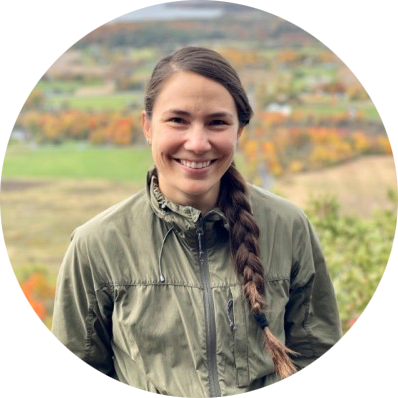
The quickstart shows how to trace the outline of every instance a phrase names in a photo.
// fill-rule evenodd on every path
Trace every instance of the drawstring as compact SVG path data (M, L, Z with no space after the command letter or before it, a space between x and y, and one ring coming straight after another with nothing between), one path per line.
M230 328L231 328L231 331L235 331L236 329L235 322L234 322L233 303L233 299L229 299L227 303L227 316Z
M161 283L163 283L165 282L165 278L163 274L162 275L161 263L161 259L164 245L167 238L169 234L173 229L173 227L171 227L167 232L164 237L163 239L162 246L160 251L158 264L159 268L159 273L160 277L159 278Z

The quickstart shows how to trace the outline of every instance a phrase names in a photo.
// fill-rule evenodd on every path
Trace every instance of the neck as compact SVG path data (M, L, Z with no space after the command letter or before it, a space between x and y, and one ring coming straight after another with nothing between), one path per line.
M171 201L176 204L183 206L189 206L200 210L203 215L215 208L217 203L220 189L220 184L219 184L208 191L203 193L199 195L195 195L171 189L166 185L162 184L162 179L158 177L159 189L164 196Z
M193 200L187 202L187 205L197 209L200 210L203 215L207 214L207 213L215 208L217 203L218 193L217 196L213 199L204 201L198 200L193 199Z

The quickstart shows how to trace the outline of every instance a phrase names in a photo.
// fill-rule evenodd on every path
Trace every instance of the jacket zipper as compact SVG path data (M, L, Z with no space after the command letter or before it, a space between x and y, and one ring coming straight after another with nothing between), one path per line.
M210 275L208 266L203 225L203 219L201 219L197 231L199 251L199 257L200 271L203 288L204 308L206 328L206 343L209 374L210 397L220 397L221 395L220 387L218 379L218 374L216 356L216 332L215 317L213 297L212 295L210 283Z

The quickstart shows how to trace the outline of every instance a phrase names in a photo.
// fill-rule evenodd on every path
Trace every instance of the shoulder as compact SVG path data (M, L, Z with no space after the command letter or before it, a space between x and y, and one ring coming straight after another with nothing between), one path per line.
M97 288L108 285L110 281L129 280L133 277L129 274L134 262L131 258L138 253L137 249L142 241L150 237L153 217L153 212L150 206L146 191L142 190L134 195L114 205L75 229L72 234L70 244L63 262L63 269L68 270L78 269L85 280L92 279Z
M322 255L320 246L309 220L303 210L290 201L256 186L250 185L249 191L253 214L256 222L260 230L260 239L262 245L272 251L279 249L284 253L289 253L288 264L304 264L306 271L300 275L310 275L314 270L314 255L319 259ZM274 272L281 274L281 264L278 264L278 269Z
M248 184L251 204L254 215L261 217L262 215L268 218L273 218L290 223L301 222L307 222L307 217L302 209L290 201L282 197L272 193L252 184Z
M72 234L72 239L76 239L80 240L93 242L99 239L104 240L115 234L128 234L135 225L142 224L150 216L151 212L149 203L145 189L144 189L105 210L75 229Z
M259 228L266 235L273 236L277 236L280 240L292 242L293 247L299 246L305 241L309 241L311 227L309 219L302 209L290 201L277 195L256 186L249 184L249 192L250 200L254 217Z

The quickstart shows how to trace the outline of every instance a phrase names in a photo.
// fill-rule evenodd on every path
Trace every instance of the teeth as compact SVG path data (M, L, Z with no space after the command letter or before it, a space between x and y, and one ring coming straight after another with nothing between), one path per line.
M211 161L201 162L195 162L183 160L180 160L180 163L185 166L194 169L198 169L202 168L207 167L210 165Z

